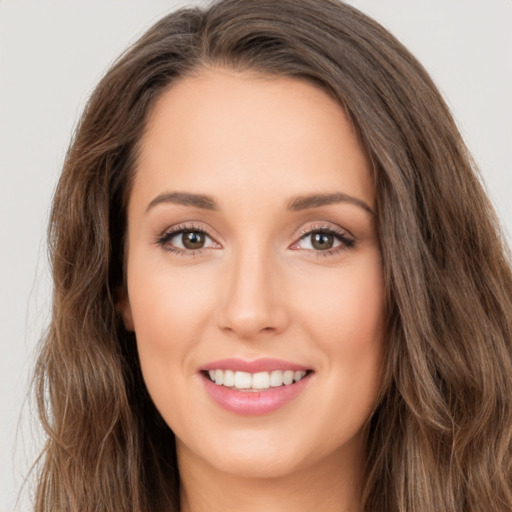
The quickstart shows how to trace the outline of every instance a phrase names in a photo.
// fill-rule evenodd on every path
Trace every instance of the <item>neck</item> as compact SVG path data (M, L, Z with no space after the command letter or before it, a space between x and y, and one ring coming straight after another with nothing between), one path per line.
M291 510L295 512L307 512L362 512L358 489L360 488L361 470L352 457L340 458L340 453L333 453L329 457L303 469L299 469L290 474L270 478L260 477L242 476L221 471L188 452L184 458L185 463L180 463L181 497L181 512L223 512L239 510L246 512L281 512ZM177 451L180 454L186 447Z

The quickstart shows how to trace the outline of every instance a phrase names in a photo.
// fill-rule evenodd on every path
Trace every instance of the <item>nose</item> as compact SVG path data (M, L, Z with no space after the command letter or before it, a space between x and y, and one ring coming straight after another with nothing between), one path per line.
M232 332L242 339L251 340L265 336L282 332L287 326L289 322L289 317L286 305L285 291L281 285L280 272L270 256L262 251L253 251L244 252L230 262L230 267L223 284L222 299L219 314L219 326L222 330Z

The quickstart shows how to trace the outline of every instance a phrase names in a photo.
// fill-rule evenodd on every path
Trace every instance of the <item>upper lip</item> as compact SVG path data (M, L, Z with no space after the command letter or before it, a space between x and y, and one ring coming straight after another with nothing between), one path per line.
M265 371L283 370L304 371L311 370L311 368L303 365L288 361L271 358L262 358L250 361L236 358L227 358L210 362L200 367L198 371L221 370L241 371L249 373L255 373Z

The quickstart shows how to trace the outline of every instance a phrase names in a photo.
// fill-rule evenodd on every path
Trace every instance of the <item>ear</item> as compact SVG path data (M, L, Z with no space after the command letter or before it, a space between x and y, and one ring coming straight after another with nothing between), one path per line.
M124 287L120 287L117 291L116 296L116 307L121 314L126 331L134 332L134 326L132 312L127 292Z

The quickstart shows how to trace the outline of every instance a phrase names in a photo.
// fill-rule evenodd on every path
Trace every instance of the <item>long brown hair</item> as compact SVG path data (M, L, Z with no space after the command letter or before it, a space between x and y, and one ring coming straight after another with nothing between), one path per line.
M40 416L48 436L39 467L35 511L179 511L179 478L173 435L152 404L142 380L133 334L125 332L116 303L123 281L123 242L126 204L137 159L137 148L147 115L158 96L175 81L208 66L222 66L308 80L335 97L351 119L372 162L377 196L377 217L387 295L387 349L381 396L369 422L364 486L361 499L366 511L463 512L501 512L512 509L512 276L510 260L495 217L450 112L424 69L391 34L354 8L334 0L222 0L205 9L183 9L164 17L116 62L96 88L84 112L67 155L54 200L49 233L54 283L52 322L40 350L35 380Z

